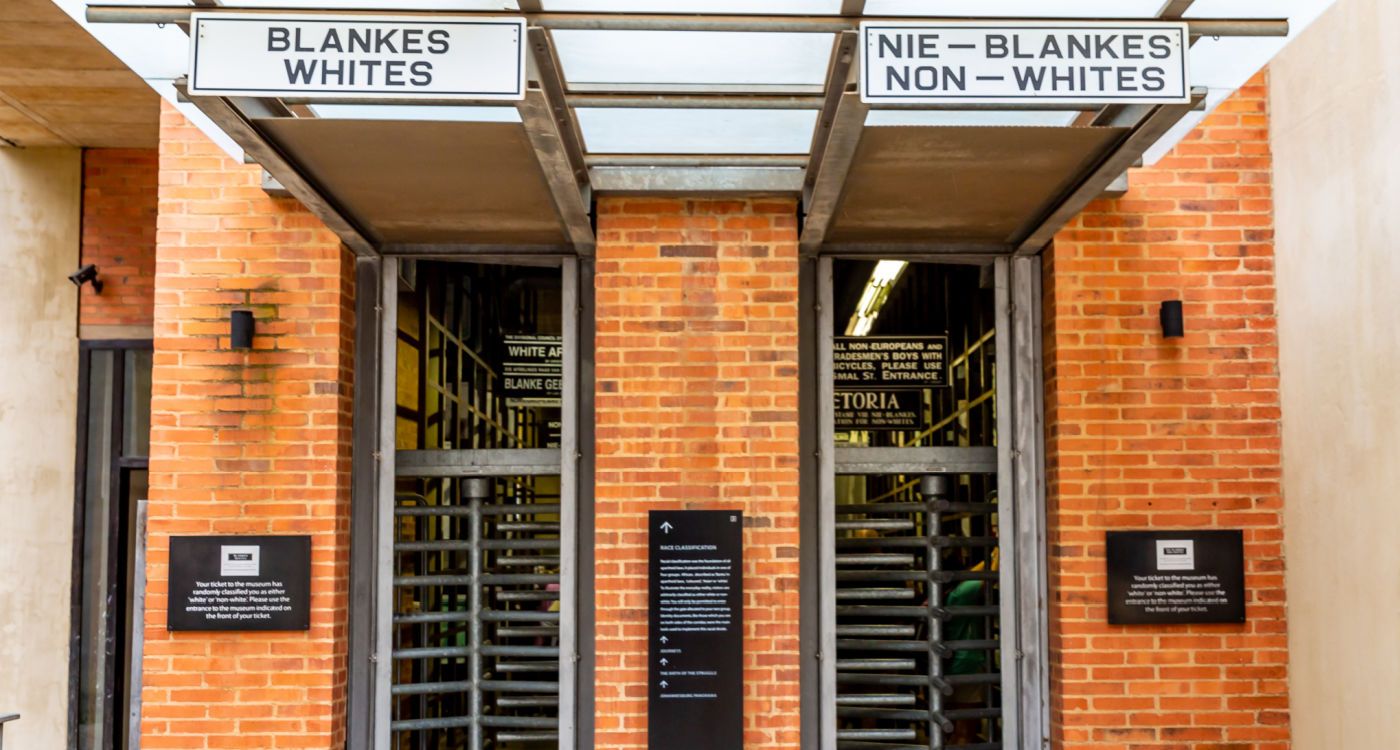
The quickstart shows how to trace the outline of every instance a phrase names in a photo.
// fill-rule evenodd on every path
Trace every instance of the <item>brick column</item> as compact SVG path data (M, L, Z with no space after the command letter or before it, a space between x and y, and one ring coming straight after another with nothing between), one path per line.
M142 748L343 749L349 508L352 263L336 237L292 200L271 199L259 188L259 169L231 160L169 105L162 105L150 479L148 577L142 705ZM169 538L173 534L312 534L311 631L278 633L170 633L165 629ZM258 323L253 352L230 350L228 338L230 308L253 308Z
M1158 165L1132 174L1132 190L1121 199L1096 203L1059 235L1045 265L1046 393L1050 503L1050 562L1053 729L1056 748L1197 748L1284 750L1289 742L1280 473L1280 409L1274 275L1273 218L1266 90L1262 75L1225 103ZM1104 533L1110 529L1244 528L1248 621L1243 625L1110 627L1105 610ZM1160 300L1184 299L1186 338L1163 340L1157 316Z
M602 199L598 207L596 382L596 596L597 614L596 747L614 749L647 747L647 666L647 511L651 509L742 509L745 513L745 748L797 748L799 743L798 470L798 270L795 202L788 200L690 200Z
M79 321L84 331L84 338L147 338L152 321L152 301L155 270L158 153L155 149L88 149L83 152L83 184L81 262L97 264L104 288L100 296L87 284L80 291Z

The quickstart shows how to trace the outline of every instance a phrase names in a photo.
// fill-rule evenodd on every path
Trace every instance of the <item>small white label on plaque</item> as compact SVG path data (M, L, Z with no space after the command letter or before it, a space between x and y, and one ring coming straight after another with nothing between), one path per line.
M225 577L255 577L260 575L260 548L256 546L243 546L221 545L221 555L220 576Z
M1185 571L1195 570L1194 540L1158 540L1156 544L1157 558L1157 567L1159 571Z

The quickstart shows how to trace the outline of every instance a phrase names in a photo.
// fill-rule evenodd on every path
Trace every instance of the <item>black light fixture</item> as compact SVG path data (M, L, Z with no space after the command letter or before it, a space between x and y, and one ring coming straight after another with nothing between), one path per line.
M94 264L85 264L76 271L68 276L68 280L80 288L85 283L91 283L93 289L96 294L101 294L103 287L103 283L98 277L98 267Z
M1160 315L1163 337L1168 339L1184 337L1184 326L1183 303L1179 300L1166 300L1161 303Z
M254 327L254 318L251 310L232 310L230 321L230 335L231 347L235 349L251 349L253 345Z

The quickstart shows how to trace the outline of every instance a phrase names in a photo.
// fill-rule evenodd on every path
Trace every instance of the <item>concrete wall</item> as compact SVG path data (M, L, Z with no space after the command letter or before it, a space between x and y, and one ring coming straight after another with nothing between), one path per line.
M77 149L0 150L0 313L0 480L0 677L0 713L21 712L22 718L5 729L6 746L31 750L58 750L66 746L67 736L71 572L78 344L76 333L77 293L65 277L76 268L78 256L81 166Z
M1284 432L1288 606L1295 746L1299 750L1400 747L1400 556L1400 346L1400 315L1395 308L1400 287L1400 57L1400 5L1392 0L1342 0L1278 57L1271 71L1273 109Z

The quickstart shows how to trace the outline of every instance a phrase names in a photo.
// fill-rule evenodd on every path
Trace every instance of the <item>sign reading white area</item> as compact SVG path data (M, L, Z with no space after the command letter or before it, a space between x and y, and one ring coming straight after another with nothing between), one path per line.
M296 96L331 100L339 98L505 100L523 100L525 89L525 19L509 18L451 19L391 16L299 16L260 14L197 14L192 15L189 90L190 95L270 97Z
M865 103L986 104L1037 102L1093 105L1115 103L1185 103L1191 99L1187 68L1188 28L1186 23L1042 22L947 22L935 23L865 22L861 24L860 92Z

